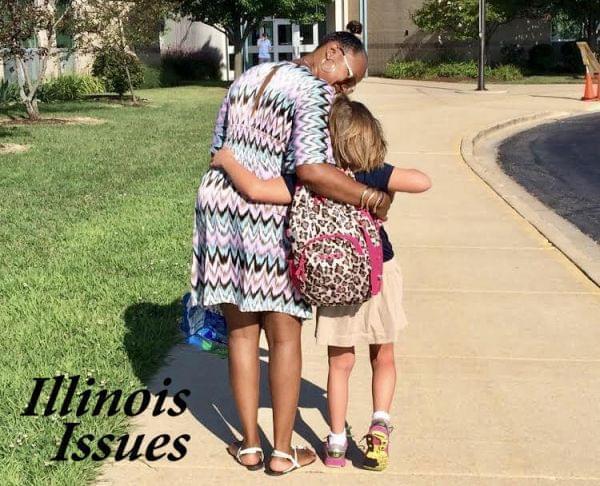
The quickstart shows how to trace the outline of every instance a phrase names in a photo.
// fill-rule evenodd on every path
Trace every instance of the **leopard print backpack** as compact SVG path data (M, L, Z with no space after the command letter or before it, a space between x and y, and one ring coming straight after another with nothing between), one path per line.
M333 306L361 304L380 291L383 262L383 256L379 225L368 211L359 209L351 205L339 203L316 195L304 186L298 186L290 210L288 235L291 245L289 268L293 285L304 297L308 303L318 306Z

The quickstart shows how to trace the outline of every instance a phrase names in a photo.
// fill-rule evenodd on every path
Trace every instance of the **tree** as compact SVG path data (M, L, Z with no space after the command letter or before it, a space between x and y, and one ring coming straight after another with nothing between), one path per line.
M597 50L599 46L598 41L599 34L598 30L600 26L600 0L549 0L554 12L563 14L570 20L581 23L583 36L594 50Z
M479 32L479 0L426 0L422 7L412 15L413 20L418 27L427 32L435 32L452 40L473 40L478 38ZM517 18L530 17L539 17L544 11L546 2L539 0L488 0L486 12L486 43L488 43L501 25L508 23Z
M72 3L67 0L0 0L0 56L6 60L13 60L15 65L20 98L31 120L39 120L40 116L37 97L39 87L43 84L46 74L49 58L57 53L54 49L57 31L66 28L72 16ZM27 63L37 56L39 63L39 69L35 80L30 74ZM35 44L35 49L29 48L29 44Z
M300 23L310 23L323 20L325 7L329 4L331 0L180 0L178 4L178 11L181 15L190 17L196 21L200 21L214 27L225 34L234 49L234 69L236 77L241 74L243 67L242 55L244 43L250 34L259 27L264 18L269 16L292 19Z
M133 103L137 103L134 78L131 71L131 59L134 47L147 44L153 42L158 34L162 22L173 7L173 1L167 0L86 0L80 19L81 30L92 36L87 43L87 49L97 54L107 49L119 51L111 58L119 60L125 75Z

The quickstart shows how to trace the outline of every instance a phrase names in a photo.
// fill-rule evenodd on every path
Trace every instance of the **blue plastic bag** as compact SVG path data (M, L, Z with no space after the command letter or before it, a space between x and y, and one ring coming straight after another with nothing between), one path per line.
M183 316L181 324L181 329L185 336L187 343L205 352L224 358L228 357L228 342L226 325L224 317L220 314L212 309L208 309L198 305L194 306L191 303L191 296L188 292L183 298Z

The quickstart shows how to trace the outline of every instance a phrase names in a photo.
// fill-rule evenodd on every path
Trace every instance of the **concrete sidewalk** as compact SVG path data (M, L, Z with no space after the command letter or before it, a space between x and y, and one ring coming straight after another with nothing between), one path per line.
M230 426L236 427L234 406L228 395L226 362L183 347L175 348L171 363L155 378L158 385L166 375L173 379L172 390L192 389L188 412L176 418L140 416L135 433L179 435L186 432L192 437L185 460L106 464L100 482L105 484L192 485L264 484L273 481L288 484L343 484L478 485L600 484L600 289L476 176L460 158L460 141L468 133L517 116L548 111L575 111L600 107L579 102L582 86L507 86L505 94L477 94L467 85L370 79L361 86L357 95L382 119L390 145L389 159L401 166L423 169L433 178L433 188L428 194L398 196L387 225L405 278L405 306L410 324L396 349L399 377L393 414L395 430L392 436L391 465L385 473L373 473L349 466L342 470L327 470L320 462L279 480L241 469L225 452L225 446L232 438ZM313 323L305 324L303 384L296 443L316 444L328 431L325 419L326 352L313 342ZM357 348L357 364L353 374L348 418L357 440L365 433L371 413L368 349ZM264 392L258 417L267 438L272 434L268 399Z

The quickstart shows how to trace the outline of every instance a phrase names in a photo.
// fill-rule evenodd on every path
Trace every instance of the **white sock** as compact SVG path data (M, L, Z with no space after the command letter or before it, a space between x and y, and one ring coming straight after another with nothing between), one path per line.
M329 443L332 445L336 445L343 446L346 444L347 440L346 432L345 431L341 433L337 434L330 431L329 436Z
M391 419L390 415L387 412L383 411L375 411L372 416L372 421L383 421L387 423L388 424L390 423Z

